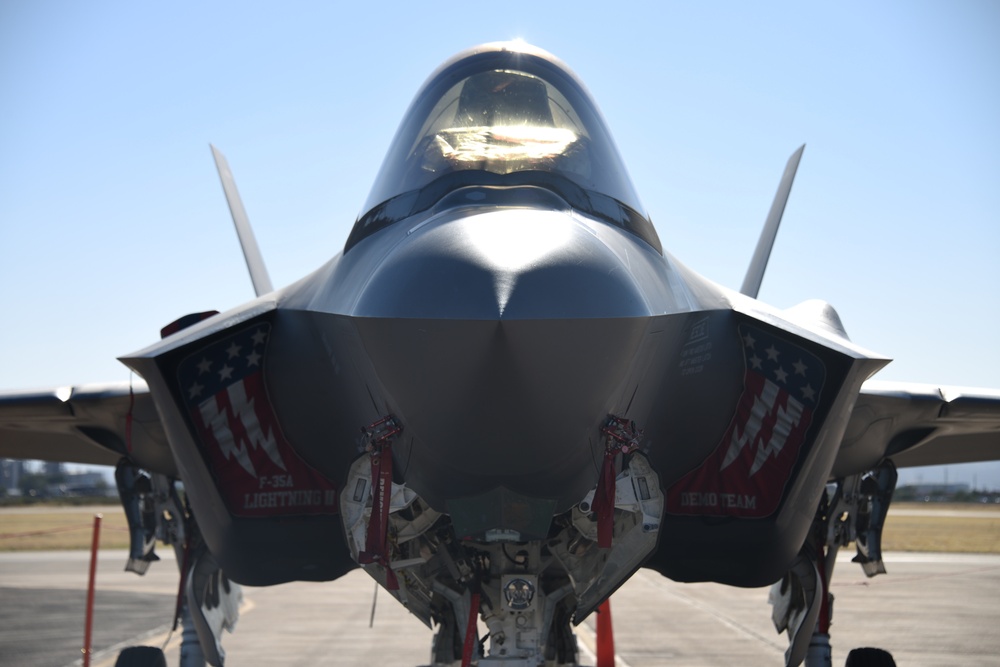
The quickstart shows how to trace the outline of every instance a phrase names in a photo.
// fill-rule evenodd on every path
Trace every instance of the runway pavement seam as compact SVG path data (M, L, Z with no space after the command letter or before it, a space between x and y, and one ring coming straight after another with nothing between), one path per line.
M586 623L581 623L576 629L576 634L580 642L577 643L581 653L586 653L586 658L596 664L597 660L596 653L596 635L593 629L589 627ZM631 665L617 654L615 657L615 667L631 667Z
M988 572L1000 571L1000 567L983 567L977 569L935 574L930 574L917 577L892 577L890 572L885 573L887 578L878 580L882 585L918 582L931 580L953 578L968 575L977 575ZM870 586L870 581L866 581L854 582L853 585ZM836 581L833 585L839 585Z
M170 624L165 624L113 645L105 649L91 653L91 662L96 665L111 658L117 659L117 654L123 649L129 646L144 645L151 639L160 636L166 636L169 631ZM65 666L67 667L81 667L83 660L82 656ZM149 645L158 645L157 641Z
M91 654L91 662L94 667L113 667L117 661L118 653L129 646L160 646L165 653L179 646L182 636L181 630L172 630L172 623L163 625L120 642L112 646ZM256 605L249 598L245 598L240 610L241 617L254 609ZM82 667L82 657L67 665L66 667Z
M861 592L856 586L868 583L858 566L844 567L834 582L839 602L833 664L843 664L847 646L877 645L892 651L900 662L916 667L998 664L996 591L1000 589L1000 555L939 554L891 552L885 554L891 576L878 578ZM338 664L423 664L412 657L425 654L428 637L420 624L387 611L399 605L379 605L376 627L384 627L377 639L364 642L338 629L366 625L370 614L347 601L371 601L371 582L365 575L359 582L349 576L322 589L301 584L263 589L247 588L258 609L243 618L236 634L225 639L233 665L285 664L313 665L317 654ZM760 615L767 589L720 590L715 584L680 585L654 574L641 572L621 590L616 629L619 650L632 666L674 664L693 665L738 664L757 666L782 664L780 647L760 639L769 635L769 623ZM86 553L36 556L36 564L23 556L0 555L0 583L20 581L28 572L82 592L79 562L86 562ZM79 656L78 615L66 614L58 627L72 639L51 659L22 662L16 633L30 631L30 624L12 622L0 631L0 664L63 666L67 657ZM176 591L176 573L152 569L146 582L118 570L99 574L99 587L125 592L142 592L149 584ZM7 605L8 618L15 622L26 615L56 627L56 620L43 615L56 598L37 598L38 606ZM96 646L102 647L168 621L174 607L171 595L163 611ZM682 643L675 652L669 630L674 622L690 630L676 639L694 640L713 650L698 656L696 643ZM584 641L593 624L580 632L580 664L595 664ZM169 664L178 664L180 638L176 632L168 648ZM105 648L105 662L91 661L95 667L112 667L116 657ZM142 641L162 643L166 634ZM773 643L783 643L783 638L774 633ZM410 625L420 626L420 632L409 632ZM371 659L375 655L389 656L378 662ZM629 615L638 616L630 628ZM286 615L293 622L281 625Z
M686 604L707 614L734 630L746 636L783 653L787 648L749 628L737 622L709 606L705 605L665 584L659 575L653 575L641 570L635 577L642 577L668 594L680 600Z

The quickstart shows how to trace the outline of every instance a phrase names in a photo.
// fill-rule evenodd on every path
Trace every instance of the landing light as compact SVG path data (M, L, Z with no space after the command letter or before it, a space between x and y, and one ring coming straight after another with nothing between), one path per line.
M485 541L489 543L492 542L517 542L521 541L521 535L518 531L510 529L490 529L485 532Z

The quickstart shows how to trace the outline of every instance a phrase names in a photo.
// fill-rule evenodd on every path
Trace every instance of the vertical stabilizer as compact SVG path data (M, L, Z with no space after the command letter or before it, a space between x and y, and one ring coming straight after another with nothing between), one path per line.
M231 170L225 157L215 147L210 144L211 149L241 245L253 285L257 296L273 291L273 287L244 207L239 195Z
M756 298L759 292L769 257L773 246L799 163L805 147L804 143L788 160L780 183L743 283L740 292L745 295Z

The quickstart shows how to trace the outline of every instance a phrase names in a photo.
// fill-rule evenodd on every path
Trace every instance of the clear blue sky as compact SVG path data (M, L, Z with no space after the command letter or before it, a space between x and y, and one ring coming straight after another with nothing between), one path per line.
M723 284L738 288L788 154L804 142L808 144L760 297L782 308L817 297L836 305L854 341L897 360L879 375L884 379L998 387L1000 375L1000 7L995 1L786 3L637 3L577 2L433 3L171 3L23 0L0 5L0 389L128 379L116 357L155 341L160 327L186 312L233 307L253 294L208 149L209 140L227 153L275 284L288 284L339 252L408 101L428 74L452 53L481 42L520 37L552 52L576 70L599 102L666 248L689 266ZM1000 464L949 468L949 480L1000 484ZM924 481L943 480L942 471L922 471Z

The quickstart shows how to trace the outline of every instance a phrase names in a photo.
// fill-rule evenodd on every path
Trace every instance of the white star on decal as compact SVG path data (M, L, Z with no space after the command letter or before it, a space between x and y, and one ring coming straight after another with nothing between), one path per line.
M793 364L795 374L804 376L807 369L807 366L800 360Z
M777 361L779 355L779 351L772 345L765 351L769 360L773 361Z
M748 348L753 349L756 341L749 332L742 338Z
M234 369L227 365L219 371L220 380L224 380L231 379L232 374Z
M754 369L761 369L762 365L762 360L756 355L750 358L750 363Z
M211 367L211 362L207 358L203 358L197 365L198 370L200 375L209 372Z
M255 345L259 345L263 343L266 339L266 334L263 330L259 330L253 334L252 338Z
M807 385L802 388L802 394L805 399L812 400L815 398L816 391L812 389L810 385Z
M775 376L778 381L783 383L787 381L788 374L779 366L775 372Z
M201 393L204 388L203 386L196 382L189 388L189 398L192 399L197 398Z
M239 354L241 348L234 341L226 351L230 359L236 358Z
M258 366L261 358L260 354L256 352L253 352L247 356L247 363L248 367L251 366Z

